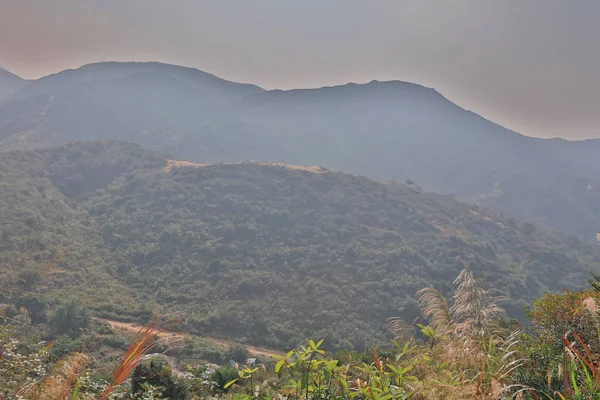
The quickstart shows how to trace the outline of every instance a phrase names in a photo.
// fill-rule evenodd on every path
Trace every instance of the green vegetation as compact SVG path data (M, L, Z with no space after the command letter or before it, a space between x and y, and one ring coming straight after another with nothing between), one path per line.
M235 345L231 346L226 356L229 360L232 360L239 363L245 363L248 358L250 358L251 355L247 348L242 345L237 344L239 345Z
M135 146L118 143L87 143L53 149L8 153L0 161L0 216L4 222L0 244L0 261L8 267L0 271L4 319L0 339L0 397L33 399L195 399L220 395L234 398L337 399L502 399L517 395L523 398L597 398L600 385L597 362L600 353L597 276L587 279L599 260L597 247L506 218L444 196L426 193L415 185L399 185L313 168L248 163L205 166L173 161ZM103 320L91 317L147 322L153 311L180 316L179 329L196 334L233 337L245 343L296 349L253 366L244 365L250 354L245 346L235 344L226 350L197 337L173 337L168 326L155 320L134 335L116 331ZM589 279L592 289L551 294L545 291L584 286ZM476 276L483 277L506 301L500 308L496 296ZM525 326L509 317L530 318Z
M88 310L80 309L76 301L72 300L62 304L58 305L49 321L49 325L51 336L62 334L65 334L72 337L77 337L81 335L82 330L88 327L90 323L91 316Z
M595 245L420 189L420 182L573 233L589 235L598 223L598 186L593 175L600 170L590 141L588 151L553 141L535 141L507 132L452 105L435 92L412 84L375 82L313 91L267 92L255 86L234 84L194 70L153 64L86 65L83 81L75 70L0 93L0 147L37 148L81 138L115 138L136 141L199 161L276 159L331 166L378 177L406 180L405 185L334 172L326 168L249 162L202 164L174 160L135 145L118 142L87 142L40 150L2 152L0 168L0 399L125 400L224 398L298 400L480 399L600 399L600 251ZM356 111L365 108L365 98L373 109L366 119ZM251 347L259 344L289 353ZM433 111L439 119L425 117Z
M176 400L184 400L190 398L189 390L185 383L178 379L174 378L172 371L163 358L157 357L153 357L149 361L138 364L133 371L131 379L132 383L131 388L132 395L138 395L147 391L149 386L159 391L161 397Z
M447 197L423 192L418 187L376 182L356 176L316 169L302 170L249 163L207 166L171 165L162 157L135 146L118 143L75 144L55 149L6 153L0 161L0 216L3 226L0 248L2 295L6 303L35 299L51 306L61 298L76 298L99 317L146 322L153 311L182 314L181 329L194 334L232 337L244 342L278 348L293 348L307 336L324 338L328 349L364 349L387 342L386 319L398 315L411 322L420 315L414 295L420 288L432 285L447 295L451 282L465 262L510 301L505 306L511 316L524 317L522 309L547 290L581 287L599 260L595 246L495 215ZM54 258L63 249L68 249L67 255L42 268L36 267Z
M525 399L600 399L600 375L598 369L600 323L599 294L594 290L571 291L558 295L545 295L536 302L530 313L533 329L525 333L516 321L509 320L489 288L467 268L461 271L448 298L432 287L420 290L417 297L426 324L417 324L417 330L396 317L390 321L390 328L396 339L384 351L374 348L367 354L350 353L347 357L333 358L324 350L324 341L309 340L303 345L260 365L226 365L209 371L209 364L187 367L185 373L175 372L164 357L148 354L164 341L160 335L166 325L155 320L139 330L113 367L110 376L106 376L92 358L81 352L66 354L57 360L49 357L48 346L31 335L26 314L19 314L18 318L4 319L0 332L0 388L3 398L92 400L121 399L199 399L220 396L239 400L280 398L289 400L338 399L416 399L478 399L482 400Z
M238 376L238 371L235 367L231 366L224 366L216 369L211 378L215 385L217 390L221 391L225 391L232 385L227 385L231 382L237 380Z

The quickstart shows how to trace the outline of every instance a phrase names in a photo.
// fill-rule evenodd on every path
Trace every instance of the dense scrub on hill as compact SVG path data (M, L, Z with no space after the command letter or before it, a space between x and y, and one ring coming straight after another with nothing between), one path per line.
M545 291L580 286L599 259L597 249L588 244L478 209L449 197L428 193L415 186L376 182L362 177L316 169L309 171L250 163L203 166L168 164L166 158L123 143L84 143L53 149L7 153L0 161L0 216L4 222L0 244L0 258L7 267L0 276L4 287L20 282L23 269L49 259L64 246L70 253L49 273L40 278L46 285L35 293L50 297L67 293L77 295L100 315L117 318L142 318L153 308L166 312L182 312L182 328L197 333L226 336L280 348L293 346L304 337L325 338L329 346L339 348L360 347L385 340L387 317L400 315L410 322L420 315L413 295L422 287L433 285L446 293L465 262L510 300L506 305L511 315L520 316L522 308Z

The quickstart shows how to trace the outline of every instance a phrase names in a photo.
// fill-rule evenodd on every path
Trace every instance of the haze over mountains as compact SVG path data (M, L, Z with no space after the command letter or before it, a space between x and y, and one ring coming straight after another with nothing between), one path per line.
M267 91L253 85L233 83L194 69L156 63L102 63L89 65L28 82L8 74L0 74L0 149L29 149L60 145L74 141L117 139L141 144L151 149L169 153L175 158L205 163L253 160L306 165L319 165L376 179L403 181L410 180L425 188L444 193L454 193L461 199L483 204L510 215L539 223L564 232L590 238L597 232L600 223L600 140L573 142L529 138L501 127L457 106L432 89L405 82L374 82L307 90Z

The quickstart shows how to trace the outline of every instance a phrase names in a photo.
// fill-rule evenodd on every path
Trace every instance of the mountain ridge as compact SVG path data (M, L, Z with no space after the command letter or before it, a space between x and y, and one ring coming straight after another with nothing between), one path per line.
M34 95L50 93L52 90L56 90L76 83L80 83L99 78L108 80L112 78L122 77L133 74L137 72L153 72L173 78L178 73L182 76L181 83L188 84L197 80L214 85L225 87L227 91L235 87L242 88L245 93L265 90L255 85L228 81L217 76L194 68L157 62L119 62L107 61L109 62L90 63L74 69L69 69L39 78L35 82L39 85L46 86L32 93L26 92L13 94L17 99L21 99Z
M194 69L155 63L105 63L88 65L66 75L80 74L74 83L67 79L58 79L58 83L32 82L4 101L0 108L0 149L28 149L59 145L80 140L125 140L196 163L256 161L320 166L385 180L414 181L428 190L454 194L461 199L493 207L502 212L587 238L593 238L600 224L600 141L562 142L528 137L507 129L457 105L433 89L416 84L398 81L349 84L323 88L267 91L256 86L232 83Z
M301 88L283 89L264 89L257 85L247 83L231 81L220 77L216 74L200 70L200 69L183 65L166 63L158 61L103 61L84 64L79 67L62 70L36 79L26 81L33 82L57 76L64 73L71 73L97 67L119 65L128 66L145 65L180 69L212 77L225 82L253 87L263 92L278 93L282 93L306 91L314 91L341 88L349 86L366 86L375 84L388 85L407 85L435 92L443 98L455 106L484 120L492 123L506 130L523 137L545 141L562 141L570 143L581 143L600 142L600 138L572 139L558 137L548 138L541 138L532 136L528 136L504 126L500 123L487 118L478 114L474 111L463 107L454 102L439 92L434 88L413 82L394 79L390 80L373 80L363 83L351 82L351 81L341 84L326 86ZM4 72L17 78L22 81L26 80L0 66L0 73Z

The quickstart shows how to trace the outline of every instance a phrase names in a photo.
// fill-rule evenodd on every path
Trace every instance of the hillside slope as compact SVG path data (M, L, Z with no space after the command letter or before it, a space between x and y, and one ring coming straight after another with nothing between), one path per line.
M45 296L76 295L103 317L130 318L145 314L151 308L184 314L183 329L206 335L227 336L255 344L286 348L304 337L325 337L333 347L361 346L385 339L385 318L399 314L411 321L419 314L413 296L418 289L432 284L446 291L464 262L511 299L507 306L514 316L540 292L581 285L600 260L597 249L580 241L488 213L473 206L411 186L372 181L366 178L321 169L250 163L211 165L175 162L133 146L120 143L88 143L52 149L5 153L1 160L0 218L5 222L0 243L0 256L7 267L0 276L4 287L12 286L25 261L42 263L64 246L71 251L58 267L62 273L45 277Z
M11 95L15 92L24 87L28 83L25 80L1 68L0 69L0 105L3 100Z
M230 82L194 69L154 63L100 63L62 72L30 83L8 97L0 108L0 149L28 149L54 146L81 140L128 140L182 159L205 163L253 160L308 165L318 165L380 179L416 182L429 190L455 194L461 199L491 206L504 213L540 223L557 230L591 239L600 225L600 141L572 142L528 138L499 126L457 106L432 89L405 82L373 82L362 85L350 84L328 88L282 91L265 91L257 86Z
M510 215L534 221L568 233L592 237L600 224L599 153L593 150L600 142L591 140L582 146L577 142L555 141L530 138L504 128L457 106L432 89L404 82L374 82L363 85L348 85L317 89L263 92L244 99L244 118L259 131L272 134L276 144L285 141L294 152L286 157L293 162L316 164L380 179L403 181L412 180L431 190L455 194L462 199L491 206Z

